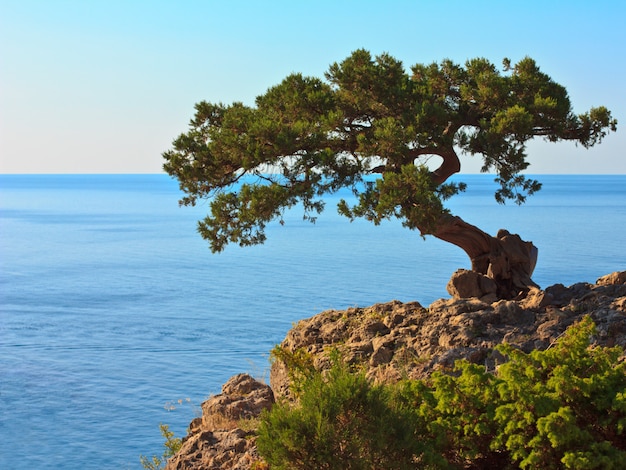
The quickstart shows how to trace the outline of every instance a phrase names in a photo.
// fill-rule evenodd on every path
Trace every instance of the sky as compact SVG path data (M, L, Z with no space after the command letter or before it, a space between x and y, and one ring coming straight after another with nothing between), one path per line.
M595 106L606 105L618 120L618 133L610 134L601 145L588 150L568 142L553 144L535 140L528 146L530 173L576 173L589 174L626 173L626 94L622 85L626 76L626 0L577 1L541 0L510 1L434 0L318 0L314 1L280 0L170 0L0 0L0 173L162 173L162 155L179 134L186 131L197 101L254 103L254 99L293 71L320 78L332 63L341 61L356 49L365 48L375 55L385 52L401 60L408 69L412 64L439 62L446 57L460 64L473 57L484 57L499 65L505 56L514 62L530 55L543 71L567 88L576 114ZM480 164L477 158L463 157L462 173L479 172Z

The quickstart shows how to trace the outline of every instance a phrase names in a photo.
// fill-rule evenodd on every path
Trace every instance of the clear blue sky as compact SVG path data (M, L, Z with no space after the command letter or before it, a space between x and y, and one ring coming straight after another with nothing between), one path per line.
M293 71L321 77L331 63L342 59L359 47L375 53L388 52L409 65L450 59L460 62L479 55L499 64L504 56L516 61L529 54L543 70L568 88L576 113L597 105L607 105L621 124L600 146L587 151L570 143L552 144L540 142L530 144L531 173L626 173L626 96L623 85L626 75L626 0L471 1L331 0L304 1L182 0L0 0L0 173L161 173L161 153L169 148L171 141L186 129L195 103L201 100L252 103L255 97ZM476 172L479 168L474 159L464 162L463 172Z

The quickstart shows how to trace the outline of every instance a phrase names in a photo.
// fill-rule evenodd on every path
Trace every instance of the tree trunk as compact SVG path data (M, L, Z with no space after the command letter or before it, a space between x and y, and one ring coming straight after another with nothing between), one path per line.
M538 253L537 248L530 242L523 241L519 236L502 229L493 237L474 226L465 222L459 217L447 215L440 219L434 232L433 236L462 248L468 255L471 261L473 271L484 275L490 278L497 284L497 296L502 299L512 299L527 291L532 287L539 287L530 279L536 264Z

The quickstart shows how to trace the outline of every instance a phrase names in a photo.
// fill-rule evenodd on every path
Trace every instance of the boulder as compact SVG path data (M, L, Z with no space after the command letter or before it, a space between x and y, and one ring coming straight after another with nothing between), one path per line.
M256 462L261 461L256 448L253 433L244 431L239 428L226 431L202 431L192 435L186 439L178 453L169 460L165 468L167 470L250 470Z
M487 276L470 270L460 269L453 274L447 285L447 292L456 299L478 298L482 298L486 296L494 296L494 301L497 290L497 286L493 279Z
M222 388L222 393L210 398L202 404L202 418L193 420L190 426L189 434L184 438L181 448L167 463L165 470L216 470L220 469L241 470L249 470L255 463L260 461L256 448L254 431L241 429L242 421L256 419L263 410L270 408L274 401L274 396L270 387L245 374L238 374L227 381Z
M620 272L616 272L600 277L596 282L597 285L611 285L626 284L626 271L622 271Z
M239 421L258 417L263 410L270 408L274 401L273 393L270 387L245 374L239 374L229 379L223 386L222 393L210 398L202 404L202 428L208 430L226 430L235 429Z

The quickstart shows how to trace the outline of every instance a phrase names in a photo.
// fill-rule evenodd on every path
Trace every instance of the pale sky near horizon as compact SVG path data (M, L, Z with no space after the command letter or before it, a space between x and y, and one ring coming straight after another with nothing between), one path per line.
M471 1L333 0L304 1L184 0L0 0L0 173L161 173L162 154L177 135L186 130L197 101L254 103L254 98L293 72L322 77L330 64L345 58L355 49L366 48L374 54L386 52L403 61L407 68L416 63L429 63L447 58L459 63L474 57L485 57L499 65L505 56L515 62L527 55L535 59L542 70L568 89L575 113L586 112L591 106L606 105L618 120L618 133L610 134L603 143L588 151L569 142L551 144L540 141L529 144L530 173L626 173L626 95L623 84L626 73L626 0ZM463 157L462 173L477 172L481 164L477 158Z

